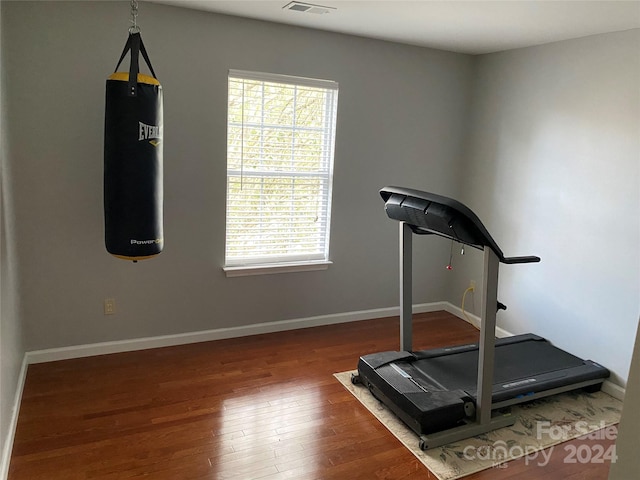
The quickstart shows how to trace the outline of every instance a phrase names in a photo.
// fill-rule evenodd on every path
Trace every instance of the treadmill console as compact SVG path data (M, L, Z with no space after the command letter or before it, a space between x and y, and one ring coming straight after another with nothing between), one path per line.
M434 234L483 250L485 246L491 248L503 264L540 262L540 258L535 256L517 257L505 257L503 253L475 213L458 201L436 194L400 187L386 187L379 191L381 196L385 203L385 209L389 218L408 224L415 234Z

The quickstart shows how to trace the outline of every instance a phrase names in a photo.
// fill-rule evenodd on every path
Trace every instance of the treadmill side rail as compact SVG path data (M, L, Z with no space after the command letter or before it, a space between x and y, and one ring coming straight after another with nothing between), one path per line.
M374 368L372 364L378 363L377 354L362 356L358 364L359 382L368 388L371 394L384 404L418 435L454 427L463 423L468 408L466 404L473 404L473 400L462 390L444 390L427 383L424 378L412 378L411 373L411 362L402 361L386 363ZM396 352L385 352L391 354Z

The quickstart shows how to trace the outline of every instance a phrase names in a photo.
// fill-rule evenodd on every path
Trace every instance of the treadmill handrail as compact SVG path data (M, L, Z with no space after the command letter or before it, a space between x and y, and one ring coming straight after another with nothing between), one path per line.
M380 190L380 194L385 203L385 209L389 218L406 223L410 226L413 233L420 234L435 234L473 247L482 250L487 245L497 256L500 262L506 264L535 263L541 261L538 256L529 256L505 257L502 251L475 213L462 203L450 198L436 194L402 187L388 186Z

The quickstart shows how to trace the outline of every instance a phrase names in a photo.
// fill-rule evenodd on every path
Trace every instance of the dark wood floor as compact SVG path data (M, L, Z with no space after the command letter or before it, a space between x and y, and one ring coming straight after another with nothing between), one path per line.
M384 350L397 350L399 344L397 317L181 346L33 365L29 366L9 473L9 480L123 479L144 477L154 479L431 479L436 478L333 378L332 373L355 369L359 355ZM466 480L607 479L608 463L566 463L560 445L545 468L520 460L470 476ZM477 330L446 312L418 315L415 322L414 345L416 349L477 341Z

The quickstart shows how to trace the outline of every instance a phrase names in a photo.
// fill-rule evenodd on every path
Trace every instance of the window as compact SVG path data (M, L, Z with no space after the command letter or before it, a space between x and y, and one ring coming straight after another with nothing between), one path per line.
M244 268L299 264L328 263L331 197L338 86L336 82L261 73L231 70L228 80L227 184L226 236L225 268L227 274Z

